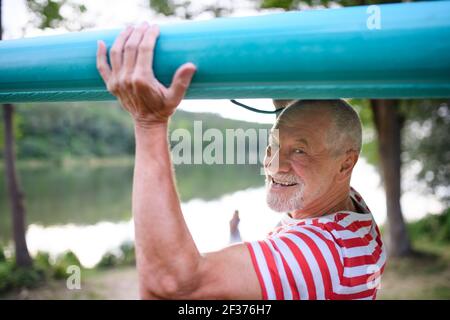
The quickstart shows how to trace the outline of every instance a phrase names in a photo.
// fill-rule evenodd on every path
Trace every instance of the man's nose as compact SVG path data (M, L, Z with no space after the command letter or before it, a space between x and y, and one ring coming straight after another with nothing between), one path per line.
M278 149L278 152L273 152L270 156L266 156L265 167L269 174L284 173L286 173L290 171L290 163L287 155L284 154L281 150L282 149Z

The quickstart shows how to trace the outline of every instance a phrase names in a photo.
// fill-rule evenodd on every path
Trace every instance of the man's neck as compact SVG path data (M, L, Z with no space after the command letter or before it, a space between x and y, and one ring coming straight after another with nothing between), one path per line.
M315 201L310 205L302 209L296 210L288 214L295 219L299 219L312 218L326 215L334 213L341 211L357 211L350 196L350 187L347 188L342 188L340 191L338 190L330 196L329 193L326 199L319 199Z

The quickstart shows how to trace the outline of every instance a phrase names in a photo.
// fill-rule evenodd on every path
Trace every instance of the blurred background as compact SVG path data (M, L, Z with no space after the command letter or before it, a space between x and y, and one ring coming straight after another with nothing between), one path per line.
M0 297L11 299L133 299L138 297L136 272L134 266L133 227L131 216L131 194L134 142L132 121L117 102L85 102L81 103L44 103L3 105L0 134ZM382 229L384 239L388 246L390 257L378 297L388 299L450 299L450 167L450 121L449 100L376 100L352 99L351 103L360 114L364 127L364 142L362 155L353 173L352 186L361 193ZM383 3L398 1L258 0L239 1L161 0L0 0L2 38L11 39L93 29L119 28L146 20L163 24L184 20L210 19L218 17L258 15L284 11ZM264 182L259 165L176 165L177 184L186 221L200 250L204 252L220 249L230 243L230 218L239 210L239 231L243 241L261 239L278 223L279 215L266 208ZM194 121L202 121L204 129L269 129L274 121L274 116L257 114L235 106L227 100L184 100L171 121L171 129L182 128L193 131ZM74 264L82 268L81 290L70 290L66 287L67 267ZM248 99L241 102L265 109L274 108L270 99Z

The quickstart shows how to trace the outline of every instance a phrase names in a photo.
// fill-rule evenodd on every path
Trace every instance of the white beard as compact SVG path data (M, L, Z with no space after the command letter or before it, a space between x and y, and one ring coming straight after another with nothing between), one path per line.
M289 195L282 194L278 194L271 192L269 188L270 182L266 180L266 201L269 207L273 210L277 212L286 212L298 210L304 207L304 182L298 182L298 185L295 186L296 190L293 192L289 192Z

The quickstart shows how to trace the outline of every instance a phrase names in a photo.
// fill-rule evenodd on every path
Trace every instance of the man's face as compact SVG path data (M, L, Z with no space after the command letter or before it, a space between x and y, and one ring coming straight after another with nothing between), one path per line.
M281 115L272 131L266 153L265 162L267 197L267 202L270 208L279 212L284 212L302 209L313 204L331 188L338 166L336 159L330 154L327 138L327 133L331 123L329 115L325 113L306 111L293 111Z

